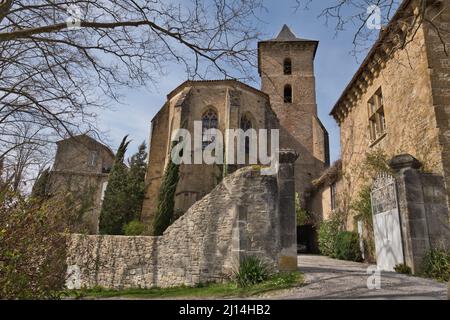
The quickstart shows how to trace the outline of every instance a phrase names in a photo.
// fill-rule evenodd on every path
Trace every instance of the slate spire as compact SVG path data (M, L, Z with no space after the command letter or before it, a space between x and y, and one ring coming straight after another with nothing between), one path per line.
M288 41L299 40L286 24L284 24L281 31L280 32L277 37L276 40L283 41Z

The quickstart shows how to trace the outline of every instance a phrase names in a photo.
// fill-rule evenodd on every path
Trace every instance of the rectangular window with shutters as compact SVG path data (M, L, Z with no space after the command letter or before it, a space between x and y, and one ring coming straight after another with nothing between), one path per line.
M372 143L376 141L385 135L386 131L386 123L385 118L384 103L381 88L380 88L368 102L369 129L370 133L370 138Z

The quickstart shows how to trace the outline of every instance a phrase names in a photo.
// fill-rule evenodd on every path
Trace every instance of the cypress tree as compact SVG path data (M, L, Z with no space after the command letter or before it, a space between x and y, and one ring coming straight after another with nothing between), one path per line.
M154 222L153 233L158 236L163 234L166 229L173 223L174 219L174 198L177 185L179 178L179 166L172 161L169 162L163 176L161 186L159 192L157 210Z
M128 194L129 214L127 223L134 220L140 220L142 207L143 202L145 194L145 177L147 165L146 161L147 159L146 145L144 141L139 147L138 152L131 157L129 161L129 169L127 182L128 186Z
M128 202L127 201L129 197L127 182L127 169L124 163L124 158L129 142L127 140L128 136L125 136L122 141L115 156L115 160L110 173L107 187L105 191L105 194L100 215L99 230L101 234L121 235L123 226L127 221L129 214Z

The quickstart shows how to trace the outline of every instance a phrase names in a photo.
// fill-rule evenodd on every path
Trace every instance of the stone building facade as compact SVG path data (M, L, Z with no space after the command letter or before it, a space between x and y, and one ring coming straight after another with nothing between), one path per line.
M211 128L217 129L224 135L226 129L241 129L244 118L252 129L278 129L279 125L278 120L271 108L269 97L264 93L260 91L235 80L220 80L218 81L187 81L178 87L168 95L168 100L152 121L150 142L149 163L146 179L147 191L143 206L142 219L147 223L151 223L156 212L159 190L164 172L168 162L171 149L171 143L172 133L178 129L187 129L194 140L194 121L207 124ZM210 192L222 179L224 170L223 166L202 164L181 164L179 171L179 177L175 197L175 214L179 215L187 211L193 204L201 199ZM238 166L228 165L227 173L231 173L236 170ZM192 142L192 153L196 149ZM225 140L224 145L225 151L228 146Z
M366 158L375 154L384 154L388 160L396 155L409 154L418 159L423 165L422 171L443 176L447 190L447 196L450 196L449 124L450 114L450 59L445 53L441 38L449 48L450 44L449 24L450 18L450 1L429 1L427 5L426 16L433 17L434 24L440 29L439 35L427 21L419 25L413 38L408 38L403 47L401 40L420 11L417 6L419 1L405 0L389 24L384 30L333 108L331 114L340 126L340 137L342 168L341 179L319 190L315 196L324 198L324 216L328 216L333 209L348 211L351 199L355 199L360 191L368 183ZM332 209L329 205L333 191L340 204ZM349 218L348 227L353 228L353 221Z
M411 27L423 11L418 7L422 1L404 0L393 18L380 34L379 38L330 113L340 126L341 158L333 176L326 172L316 182L313 205L322 212L322 216L327 219L337 212L339 217L346 219L348 229L358 230L362 237L374 243L376 257L378 269L393 271L396 264L406 263L415 274L421 272L424 257L430 249L450 246L450 223L449 208L450 190L449 161L450 59L445 53L444 45L450 47L450 0L427 2L424 22ZM366 187L370 188L372 209L372 223L355 220L356 213L352 205ZM433 21L434 27L426 21Z
M106 188L109 174L114 161L114 155L110 148L92 138L87 135L79 135L57 142L57 150L53 167L50 173L49 189L49 193L53 195L72 193L76 197L75 201L80 202L87 203L87 209L84 213L77 228L77 232L86 232L92 234L98 234L99 215L101 208L103 194Z
M171 147L171 133L181 127L192 133L194 121L214 121L214 127L223 132L227 129L280 129L280 147L295 150L300 156L296 163L295 189L305 198L305 192L312 182L329 163L328 134L318 118L315 93L314 58L319 42L299 39L285 25L277 38L259 43L259 72L261 76L262 87L261 91L235 80L203 81L186 81L169 94L165 104L152 121L150 142L149 165L146 177L147 192L143 207L142 217L145 223L151 223L156 212L157 200L162 177L167 164ZM175 214L180 215L196 202L206 195L216 186L223 176L224 169L216 165L180 165L180 179L178 183L175 198ZM225 172L230 173L239 168L227 164Z
M342 184L342 161L338 160L323 172L319 178L312 181L312 186L309 190L310 196L310 200L308 204L308 208L311 214L313 214L315 222L317 224L325 220L329 220L334 212L339 210L343 206L339 195L343 195Z

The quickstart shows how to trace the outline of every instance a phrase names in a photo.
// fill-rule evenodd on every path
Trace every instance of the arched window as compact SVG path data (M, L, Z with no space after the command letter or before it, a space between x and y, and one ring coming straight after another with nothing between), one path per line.
M291 85L286 85L284 88L284 102L287 103L292 103L293 99L292 96L292 89Z
M248 116L247 115L243 115L241 118L240 127L243 131L246 131L252 128L253 128L252 123Z
M210 108L203 114L202 119L202 132L204 135L206 131L210 129L217 129L218 127L218 118L216 112L212 109ZM203 150L215 140L215 135L211 134L207 134L207 138L206 141L203 141Z
M284 74L287 75L291 75L292 73L292 62L290 58L286 58L284 61L283 70L284 70Z
M240 124L240 128L245 132L253 128L252 122L251 121L247 115L243 115L241 118ZM246 154L249 154L250 150L250 139L247 135L245 138L245 150Z

